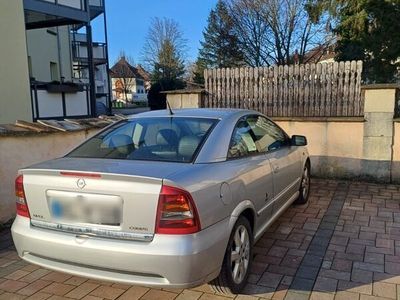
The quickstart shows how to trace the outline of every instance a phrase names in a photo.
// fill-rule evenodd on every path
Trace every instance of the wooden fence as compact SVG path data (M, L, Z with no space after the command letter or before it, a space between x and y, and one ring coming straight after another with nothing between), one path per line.
M246 108L260 111L269 116L276 117L280 116L287 117L317 117L340 116L346 117L355 116L363 116L364 104L361 89L362 61L347 61L343 62L324 63L253 68L248 67L236 68L207 69L204 73L205 79L205 86L207 93L203 106L208 107Z

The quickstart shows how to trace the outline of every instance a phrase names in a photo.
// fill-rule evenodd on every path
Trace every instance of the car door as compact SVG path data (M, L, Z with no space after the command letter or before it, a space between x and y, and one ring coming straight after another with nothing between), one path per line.
M249 123L256 137L256 144L259 151L263 151L270 162L273 171L274 199L274 214L298 191L301 178L301 172L302 168L301 163L301 155L297 147L291 146L291 141L287 134L277 125L273 121L263 116L259 115L247 120Z
M257 214L256 227L260 228L263 224L267 222L273 211L273 184L272 171L270 163L263 152L258 151L252 130L247 120L251 116L245 116L238 121L234 129L231 140L228 152L228 159L226 163L229 165L229 170L235 170L236 174L232 174L236 182L231 182L230 184L234 193L234 197L238 197L238 201L247 200L251 200L255 207Z

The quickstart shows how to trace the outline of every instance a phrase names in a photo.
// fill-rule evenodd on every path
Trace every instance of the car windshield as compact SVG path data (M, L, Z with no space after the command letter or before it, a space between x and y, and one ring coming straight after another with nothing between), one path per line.
M192 162L198 151L217 121L216 119L185 117L151 117L149 118L138 118L130 120L125 120L118 123L90 139L67 155L67 157L101 158L116 159L160 161L183 162Z

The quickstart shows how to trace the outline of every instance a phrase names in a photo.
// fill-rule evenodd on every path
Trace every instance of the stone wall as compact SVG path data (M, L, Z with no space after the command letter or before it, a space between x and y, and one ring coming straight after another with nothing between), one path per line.
M275 118L276 123L280 126L290 135L298 134L306 136L308 141L308 150L310 155L313 175L321 177L344 178L350 179L356 177L361 178L362 170L363 144L364 124L364 120L358 118L352 119L338 118L322 121L314 121L310 119L296 120L292 121Z

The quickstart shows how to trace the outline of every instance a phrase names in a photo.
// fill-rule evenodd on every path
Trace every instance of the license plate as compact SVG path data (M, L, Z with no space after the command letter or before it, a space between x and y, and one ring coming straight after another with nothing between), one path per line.
M54 220L66 223L83 223L109 225L119 226L122 222L122 201L120 197L107 195L85 194L81 194L68 192L54 191L48 191L47 194L49 207L52 217Z

